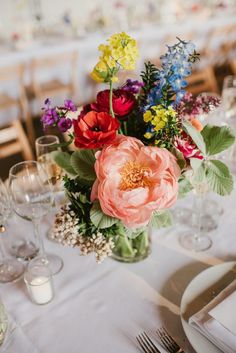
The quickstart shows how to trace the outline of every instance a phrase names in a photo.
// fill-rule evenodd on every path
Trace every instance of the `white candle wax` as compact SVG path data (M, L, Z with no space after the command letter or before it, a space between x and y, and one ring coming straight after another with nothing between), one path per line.
M27 285L31 296L34 302L38 304L45 304L52 300L53 294L53 290L51 281L50 277L41 276L35 278L29 283Z

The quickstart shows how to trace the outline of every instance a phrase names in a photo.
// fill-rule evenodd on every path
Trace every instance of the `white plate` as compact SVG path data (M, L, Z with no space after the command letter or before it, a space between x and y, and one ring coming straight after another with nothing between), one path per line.
M189 317L206 305L213 297L230 283L236 276L236 262L228 262L226 263L220 264L209 268L203 271L190 282L183 295L181 302L181 319L184 330L189 341L197 353L222 353L222 351L220 350L196 330L189 325L188 322Z

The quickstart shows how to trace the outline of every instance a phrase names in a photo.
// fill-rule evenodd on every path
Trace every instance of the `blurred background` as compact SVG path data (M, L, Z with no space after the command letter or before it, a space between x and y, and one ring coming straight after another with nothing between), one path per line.
M35 138L44 134L40 122L41 108L46 97L51 97L56 104L60 104L65 97L70 98L79 106L93 101L101 86L93 82L89 75L98 58L98 45L103 42L114 32L123 31L137 39L140 53L136 71L122 74L120 78L121 82L128 78L138 78L145 61L149 60L158 66L160 56L165 49L165 44L173 44L177 37L193 41L201 55L201 61L195 66L195 70L189 81L188 90L196 95L205 92L224 96L225 108L229 99L234 112L229 114L236 116L236 80L224 84L226 76L236 75L236 0L103 0L7 0L0 0L0 167L0 177L5 178L11 165L24 159L34 159L34 144Z

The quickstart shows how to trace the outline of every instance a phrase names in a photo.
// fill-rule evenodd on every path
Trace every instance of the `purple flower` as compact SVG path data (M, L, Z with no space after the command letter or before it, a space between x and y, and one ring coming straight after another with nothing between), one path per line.
M145 85L143 83L137 80L133 80L133 82L131 79L127 79L126 83L125 84L122 88L123 90L128 91L131 93L135 94L139 93L140 89Z
M217 97L212 96L205 94L200 95L196 97L195 97L190 93L185 93L185 95L177 102L176 109L179 115L183 117L187 115L197 115L205 113L208 113L215 108L219 106L221 100Z
M64 101L64 107L68 110L73 111L71 112L75 112L77 109L75 105L71 100L67 99Z
M59 120L57 127L58 125L58 129L61 130L59 131L63 133L70 129L72 125L72 123L71 119L63 117Z
M49 98L48 98L44 101L44 105L45 104L47 109L50 107L51 103L51 99Z
M57 122L59 118L58 114L56 110L56 108L49 108L45 110L43 115L41 119L42 123L43 121L44 126L48 126L53 125Z

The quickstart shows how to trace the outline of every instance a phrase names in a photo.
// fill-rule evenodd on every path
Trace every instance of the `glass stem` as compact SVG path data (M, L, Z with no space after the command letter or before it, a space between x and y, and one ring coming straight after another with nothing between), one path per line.
M202 193L197 193L196 195L195 204L195 208L197 224L197 229L194 233L194 237L196 241L200 240L202 233L202 215L203 201L203 197Z
M40 234L39 228L40 220L36 219L38 220L33 220L34 229L36 241L37 241L39 248L39 253L42 257L46 259L46 255L44 245L43 239L41 235Z

